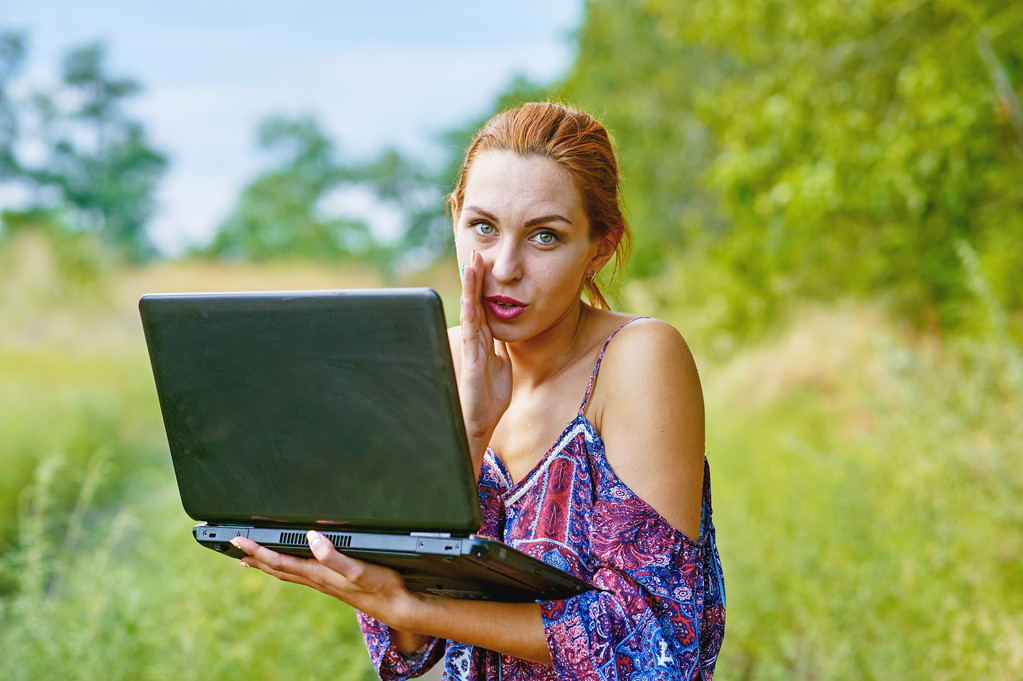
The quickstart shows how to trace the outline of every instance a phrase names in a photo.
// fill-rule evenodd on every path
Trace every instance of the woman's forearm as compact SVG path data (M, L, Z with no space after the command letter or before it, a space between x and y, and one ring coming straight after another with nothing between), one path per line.
M441 598L417 594L416 605L409 613L407 621L400 631L392 628L392 641L402 652L415 652L432 637L446 639L480 647L541 664L552 664L539 607L536 603L501 603Z

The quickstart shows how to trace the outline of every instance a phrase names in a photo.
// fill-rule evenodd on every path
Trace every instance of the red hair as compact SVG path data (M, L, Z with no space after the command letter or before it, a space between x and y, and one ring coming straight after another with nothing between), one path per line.
M528 103L520 107L499 113L483 126L468 149L456 186L448 201L453 216L457 216L463 201L468 173L477 155L489 151L511 151L522 156L536 155L552 160L569 173L579 193L590 225L590 239L606 239L614 244L615 267L613 277L618 276L631 247L631 232L621 210L620 195L620 177L612 142L605 128L591 116L577 109L551 103ZM584 283L590 303L602 309L611 309L594 277Z

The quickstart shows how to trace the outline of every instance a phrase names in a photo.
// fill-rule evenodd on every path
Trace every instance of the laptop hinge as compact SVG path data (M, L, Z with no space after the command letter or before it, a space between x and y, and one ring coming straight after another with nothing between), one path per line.
M409 535L415 537L438 538L450 538L452 535L448 532L410 532Z

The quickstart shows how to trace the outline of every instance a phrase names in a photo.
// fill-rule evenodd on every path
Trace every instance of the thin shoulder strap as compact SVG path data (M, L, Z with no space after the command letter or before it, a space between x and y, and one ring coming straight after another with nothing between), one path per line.
M627 321L613 331L603 344L594 367L581 404L577 415L581 417L584 413L591 395L593 387L595 383L604 354L610 342L618 332L626 326L639 319L643 319L647 317L636 317Z

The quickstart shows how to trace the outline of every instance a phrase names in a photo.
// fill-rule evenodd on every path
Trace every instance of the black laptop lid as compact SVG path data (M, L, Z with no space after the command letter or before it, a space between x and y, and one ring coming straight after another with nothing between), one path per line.
M212 522L263 522L302 525L321 523L348 527L469 533L479 528L480 516L439 296L430 289L385 289L375 290L146 295L140 301L140 310L183 507L192 518Z

